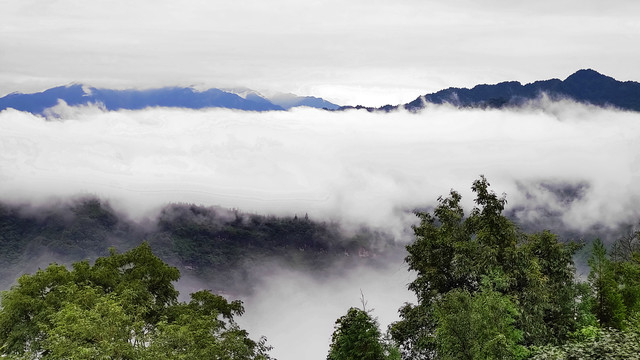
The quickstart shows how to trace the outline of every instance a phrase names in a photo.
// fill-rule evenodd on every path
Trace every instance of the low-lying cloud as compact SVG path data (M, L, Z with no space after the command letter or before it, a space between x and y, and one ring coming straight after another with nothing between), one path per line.
M640 189L640 114L563 102L545 103L519 110L462 110L436 105L416 114L404 112L370 113L363 111L332 112L310 109L261 113L214 109L200 111L158 108L135 111L106 112L96 107L70 108L63 104L54 109L60 118L52 120L13 110L0 112L0 200L38 202L80 194L91 194L110 200L115 207L126 210L134 218L149 216L167 202L182 202L238 208L244 211L284 215L308 213L315 218L337 219L345 223L364 224L402 235L413 220L410 210L433 205L438 195L446 195L451 188L462 192L466 206L472 207L471 182L484 173L497 193L506 192L509 206L523 207L520 215L533 221L540 206L558 210L564 226L575 229L637 221L640 215L637 206ZM550 186L581 185L580 196L571 201L550 195Z
M363 111L331 112L313 109L258 113L216 109L202 110L164 109L106 112L97 107L71 108L63 104L52 110L59 118L46 119L14 110L0 111L0 201L40 204L79 195L93 195L109 200L112 206L135 219L152 217L168 202L183 202L237 208L244 211L279 215L308 214L313 220L338 220L345 225L365 225L390 232L403 242L411 239L410 225L416 221L410 210L434 206L436 198L454 188L462 193L466 209L473 207L470 185L481 174L486 175L496 193L506 192L509 212L525 223L579 230L615 228L620 224L635 223L640 217L638 202L640 194L640 114L599 108L567 102L552 103L542 102L520 110L461 110L445 106L431 106L421 112L370 113ZM384 328L395 319L402 303L414 299L405 288L411 277L399 259L385 268L360 268L344 274L324 278L284 268L266 275L258 290L245 300L247 312L240 322L255 337L265 334L275 348L273 354L282 359L321 359L326 355L334 321L352 306L358 306L361 288Z

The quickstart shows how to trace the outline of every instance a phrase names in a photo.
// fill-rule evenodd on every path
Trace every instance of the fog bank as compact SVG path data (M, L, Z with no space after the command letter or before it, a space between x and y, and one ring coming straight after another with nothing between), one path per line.
M640 114L563 102L550 103L543 100L522 110L460 110L446 106L431 106L420 112L369 113L364 111L331 112L312 109L260 113L215 109L197 111L159 108L136 111L106 112L97 107L70 108L62 103L51 112L59 117L47 119L13 110L0 111L0 201L43 205L55 200L85 194L107 200L115 209L135 219L154 218L162 206L170 202L215 205L263 214L311 216L314 220L339 220L344 227L364 225L389 232L402 242L411 240L412 209L433 207L437 197L455 189L461 192L466 209L473 207L473 197L469 189L473 180L484 173L496 193L507 193L507 210L519 220L544 227L550 223L572 230L613 229L623 223L635 223L639 220ZM251 297L245 300L247 312L240 322L255 336L266 335L280 359L320 359L325 357L334 321L352 306L358 306L361 288L384 328L395 319L397 308L412 298L405 285L411 280L400 260L385 269L361 269L340 277L320 278L283 269L271 273Z
M370 113L362 111L330 112L313 109L260 113L215 109L199 111L161 108L136 111L105 112L95 107L70 108L63 104L55 110L61 118L50 120L9 109L0 113L0 200L38 202L85 193L105 198L137 219L151 214L167 202L189 202L235 208L251 212L281 214L305 214L388 229L400 235L414 219L407 211L433 204L435 199L453 188L462 192L466 205L471 206L470 183L483 173L497 193L505 192L510 206L523 206L528 209L544 206L562 210L561 219L567 227L578 228L638 219L637 201L640 190L638 179L640 144L640 116L636 113L616 111L563 102L517 110L459 110L445 106L433 106L419 113ZM553 184L585 184L582 197L568 203L549 195L549 189L535 185L541 182ZM521 212L522 216L535 219L535 210Z

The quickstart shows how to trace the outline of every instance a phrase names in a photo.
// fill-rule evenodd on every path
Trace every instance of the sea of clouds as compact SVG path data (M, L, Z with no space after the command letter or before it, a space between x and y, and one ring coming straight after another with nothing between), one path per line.
M215 205L266 214L300 214L387 229L398 234L415 218L406 212L433 205L437 197L454 189L461 192L469 208L473 198L469 191L472 181L485 174L496 193L506 193L509 205L533 209L525 215L535 217L535 208L542 205L563 210L562 221L567 227L582 228L598 224L608 225L637 220L640 211L636 206L640 190L640 114L599 108L567 102L543 102L520 110L461 110L446 106L431 106L421 112L370 113L363 111L331 112L305 108L284 112L247 112L222 109L196 110L156 108L137 111L106 112L95 106L75 108L60 104L45 118L9 109L0 113L0 200L37 203L80 194L88 194L107 199L135 219L151 215L167 202L191 202L204 205ZM541 183L577 185L587 188L580 198L570 203L555 203L547 188L537 185Z
M10 109L0 112L0 201L38 205L79 195L94 195L109 201L114 208L137 220L154 217L162 206L173 201L222 206L262 214L289 215L308 213L314 220L339 220L346 228L363 225L385 230L403 242L412 240L410 226L416 219L410 211L432 207L438 197L454 189L460 192L467 210L474 206L470 184L483 173L496 193L506 193L509 208L518 208L517 217L534 224L554 213L554 221L571 230L616 228L622 224L636 224L640 218L640 114L568 102L549 102L543 99L524 108L499 110L459 109L448 106L429 106L421 112L370 113L365 111L334 112L305 108L282 112L247 112L222 109L195 110L156 108L134 111L105 112L98 106L70 107L62 103L50 110L46 118ZM253 298L246 299L247 313L243 320L251 330L268 336L279 359L324 359L334 320L352 306L359 306L360 289L365 288L365 295L385 328L403 302L412 300L404 285L410 281L401 261L387 269L349 275L340 281L324 282L288 272L265 282ZM580 190L567 199L551 190L567 187Z

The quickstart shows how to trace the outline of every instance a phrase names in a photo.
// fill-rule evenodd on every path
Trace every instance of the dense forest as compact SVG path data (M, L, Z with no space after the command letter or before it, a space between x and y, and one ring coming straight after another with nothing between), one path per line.
M184 273L197 277L216 286L215 290L235 294L250 293L256 274L264 271L265 263L274 262L319 274L337 268L348 270L350 266L360 265L381 266L388 256L400 256L402 247L394 243L388 234L363 227L345 232L338 223L312 220L306 215L287 217L265 216L245 213L232 209L197 206L190 204L173 204L166 206L154 220L134 221L116 211L106 202L90 197L40 207L0 204L0 271L2 288L8 288L13 282L16 274L34 271L53 262L69 264L80 259L95 259L108 254L108 249L114 247L122 251L129 250L145 242L151 246L155 254Z
M601 240L596 239L590 244L589 273L585 280L575 275L574 256L586 243L565 242L549 231L525 233L503 214L507 200L490 190L488 181L482 176L472 184L476 205L468 215L462 210L460 193L452 190L448 197L439 197L437 206L432 212L416 212L421 224L414 227L415 241L407 246L406 263L418 275L408 288L417 295L417 304L406 303L399 309L401 320L390 325L386 337L382 337L372 313L362 309L351 308L344 317L337 320L328 359L569 359L627 359L640 358L640 233L636 232L619 238L608 251Z
M0 205L0 253L5 284L0 313L0 349L8 358L33 359L93 358L138 359L157 357L181 359L270 359L267 339L252 339L234 320L245 312L241 301L229 299L228 293L251 291L250 286L232 287L238 283L248 284L258 265L271 258L318 274L337 267L347 272L350 266L383 266L387 255L402 253L409 269L417 275L407 288L416 294L417 303L398 304L400 320L381 330L373 312L362 299L362 308L351 307L336 321L326 359L631 359L640 353L640 232L626 234L607 246L597 238L587 242L566 241L550 231L525 232L505 215L506 197L495 195L484 176L472 183L476 206L468 213L463 210L461 195L453 189L448 196L439 198L436 208L415 212L420 222L413 227L414 240L402 250L383 233L364 229L345 235L338 224L312 221L308 216L274 217L245 214L235 210L180 204L165 207L156 221L134 222L115 212L107 203L91 198L45 208L11 205ZM222 288L192 292L188 301L179 301L174 283L187 272ZM73 265L51 264L43 270L34 269L14 280L26 257L39 257ZM576 276L576 253L588 253L588 277Z

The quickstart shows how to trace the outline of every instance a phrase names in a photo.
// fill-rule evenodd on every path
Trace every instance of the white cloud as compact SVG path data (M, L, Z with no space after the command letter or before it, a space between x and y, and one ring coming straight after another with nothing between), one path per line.
M601 109L567 102L551 103L545 101L524 110L459 110L446 106L432 106L419 113L370 113L363 111L330 112L312 109L262 113L213 109L200 111L162 108L133 111L105 112L95 107L70 108L62 103L55 110L62 118L52 121L14 110L0 111L0 201L44 202L85 192L109 199L114 207L139 217L171 201L240 208L245 211L278 214L308 213L314 219L337 219L347 223L361 223L391 231L404 240L411 239L409 225L416 219L404 211L433 205L438 195L446 195L451 188L461 191L466 208L473 206L470 185L480 174L485 174L497 193L507 192L508 208L521 208L521 217L536 221L541 215L541 208L553 210L566 227L583 229L596 224L612 225L640 219L637 206L640 193L640 119L638 113ZM357 306L361 288L384 328L396 318L397 307L413 298L406 288L411 276L399 260L385 269L360 269L335 277L317 278L283 269L264 272L263 284L245 302L247 313L240 320L253 336L266 335L275 347L273 354L282 359L320 359L325 357L334 321L352 306ZM583 198L567 203L547 190L555 184L582 185Z
M509 204L516 206L527 202L517 184L541 182L586 182L589 188L583 199L566 208L563 218L570 227L581 228L604 222L633 221L639 214L634 204L640 193L638 185L640 124L637 113L606 110L565 102L545 104L545 110L533 107L522 111L498 110L457 110L444 106L431 107L420 113L370 113L363 111L329 112L311 109L261 113L217 109L198 111L176 109L106 112L93 107L71 108L63 104L56 109L64 118L52 121L12 110L0 112L0 188L3 199L42 201L53 196L64 197L79 193L87 193L105 197L139 217L171 201L218 205L263 213L289 214L309 212L313 216L385 228L401 235L413 218L405 212L429 204L452 188L462 191L469 206L473 202L468 190L472 181L482 174L486 175L497 192L507 192Z

